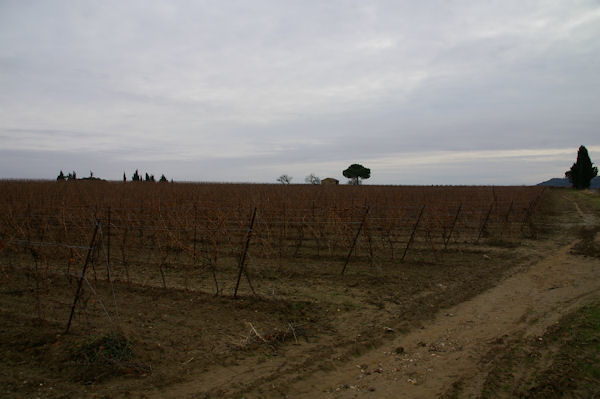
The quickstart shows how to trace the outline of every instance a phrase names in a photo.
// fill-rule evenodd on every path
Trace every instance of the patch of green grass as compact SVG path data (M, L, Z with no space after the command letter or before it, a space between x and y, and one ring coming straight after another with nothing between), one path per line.
M600 193L598 189L592 192L586 191L576 190L574 189L570 191L578 198L582 200L586 203L594 207L596 211L600 211Z
M596 226L592 227L585 227L581 228L578 235L581 240L572 248L571 253L578 255L581 255L593 257L600 257L600 244L595 241L596 236L600 230L600 226Z
M493 398L500 390L515 397L526 398L593 397L600 389L600 301L579 309L574 313L561 319L559 323L548 330L541 340L535 338L512 344L508 351L494 360L494 369L488 376L481 393L482 398Z

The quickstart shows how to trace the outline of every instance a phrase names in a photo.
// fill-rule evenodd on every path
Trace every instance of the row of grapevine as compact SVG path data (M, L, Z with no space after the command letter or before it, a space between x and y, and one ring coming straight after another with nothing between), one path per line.
M255 185L181 184L156 185L95 182L0 182L0 266L5 270L27 269L39 307L42 302L38 297L51 288L51 279L63 275L75 285L84 266L88 268L86 282L119 280L129 284L209 291L218 294L231 292L243 273L251 285L251 278L272 278L292 273L314 273L328 276L399 266L399 262L423 259L433 262L449 250L494 242L509 242L535 233L535 210L543 191L534 187L451 187L342 186L335 187Z

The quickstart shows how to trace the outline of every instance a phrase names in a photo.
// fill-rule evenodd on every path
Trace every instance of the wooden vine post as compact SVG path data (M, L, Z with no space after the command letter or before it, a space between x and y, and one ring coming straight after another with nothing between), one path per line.
M540 200L546 189L546 187L544 187L538 195L538 196L531 201L525 213L525 215L523 221L521 225L521 231L524 235L525 234L524 229L527 224L529 224L530 226L531 234L535 234L531 226L532 222L531 224L531 219L536 208Z
M194 223L193 242L193 258L195 262L196 260L196 252L197 232L197 206L195 202L193 206L194 216Z
M245 262L251 239L255 220L257 211L257 208L255 207L253 212L248 230L245 244L244 249L240 258L240 261L238 275L234 293L234 298L237 298L237 294L242 274L244 271ZM245 273L249 283L252 289L249 277L247 273Z
M410 246L414 240L415 234L425 209L426 204L423 204L420 211L416 222L414 226L410 237L405 248L401 261L403 261L404 260Z
M460 202L459 207L455 216L448 235L444 243L444 249L447 249L447 247L451 238L453 232L457 222L459 216L462 209L462 202L461 204Z
M510 224L509 225L510 216L512 212L514 204L514 200L511 200L508 210L505 216L504 217L504 222L502 234L504 234L504 230L508 230L508 237L512 237L512 231Z
M95 227L89 247L84 265L82 269L81 275L78 282L77 288L71 310L68 322L64 333L67 334L70 328L76 305L79 299L83 281L85 277L85 273L91 257L91 255L94 249L96 237L100 224L97 220Z
M107 279L109 283L111 282L110 263L110 257L111 235L111 208L109 204L107 211L107 247L106 252L107 274Z
M488 221L492 211L493 210L494 202L492 202L487 213L485 218L479 230L478 236L476 242L477 243L478 243L482 235L485 230Z
M357 241L364 224L368 215L369 211L369 206L366 206L364 215L359 227L357 231L354 239L348 254L344 265L341 272L341 275L344 275L346 269Z

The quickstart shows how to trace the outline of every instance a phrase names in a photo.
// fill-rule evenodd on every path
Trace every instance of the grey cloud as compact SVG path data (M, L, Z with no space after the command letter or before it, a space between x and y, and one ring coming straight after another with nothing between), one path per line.
M35 159L44 159L44 153L51 151L102 152L114 165L113 175L139 161L167 167L189 180L206 178L191 172L212 164L224 172L215 179L269 179L275 168L306 162L307 175L314 165L339 165L359 159L375 159L436 151L470 151L598 146L597 128L599 124L600 62L600 8L596 2L496 1L421 2L403 1L346 2L280 1L227 2L213 1L162 1L126 2L59 1L54 3L5 1L0 4L0 47L4 49L0 62L0 133L6 143L16 143L8 159L18 163L18 155L45 148L46 152L35 152ZM480 181L470 167L453 166L452 173L465 183ZM376 181L400 184L406 176L385 171ZM514 179L513 171L498 167L499 181ZM52 148L52 141L65 139L75 144L65 148ZM413 172L434 180L426 167L417 167ZM13 177L14 170L5 163L5 177ZM64 156L78 164L78 155ZM23 158L19 170L30 168Z

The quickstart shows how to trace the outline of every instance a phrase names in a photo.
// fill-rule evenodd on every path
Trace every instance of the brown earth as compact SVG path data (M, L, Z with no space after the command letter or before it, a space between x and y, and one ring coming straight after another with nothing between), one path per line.
M23 397L242 398L376 397L384 398L479 397L493 365L494 351L506 351L508 342L529 337L542 337L545 331L566 314L598 298L600 291L600 262L597 257L581 255L581 243L587 240L578 236L581 229L599 226L597 211L583 198L560 190L547 195L547 216L537 239L497 245L463 246L444 253L434 262L416 259L401 265L383 265L376 270L351 265L355 270L342 279L334 274L312 269L307 265L288 265L279 276L265 275L255 283L260 299L247 295L237 299L184 290L114 284L120 319L110 322L98 304L101 297L113 319L117 319L109 284L100 280L96 283L97 295L86 293L87 310L78 312L72 333L63 334L75 283L56 274L41 303L35 301L32 272L10 262L2 264L0 348L0 397ZM133 358L96 361L81 356L94 347L93 338L106 337L109 332L118 331L132 347Z
M486 360L496 347L505 351L504 342L527 337L541 337L547 329L565 315L600 297L600 262L595 258L583 258L570 254L573 243L562 247L551 256L534 265L526 271L514 275L495 287L468 301L439 313L435 319L424 324L423 328L404 335L340 368L334 372L314 376L308 385L305 381L292 387L297 393L289 396L298 398L321 397L344 398L359 397L366 392L372 392L372 397L393 398L429 398L452 394L462 398L479 397L490 369Z
M555 324L565 315L600 297L600 260L596 257L585 257L573 253L572 248L581 241L576 239L548 251L545 258L531 265L526 265L494 287L456 306L440 310L432 320L425 321L421 327L397 336L362 355L347 359L339 359L336 354L328 355L329 369L274 377L266 384L261 384L245 393L244 397L341 398L371 397L388 398L481 397L484 383L492 367L491 357L496 349L505 351L507 342L532 337L541 337L548 328ZM245 368L222 370L216 374L226 378L219 383L236 380L245 380L267 375L276 376L285 359L251 370ZM157 395L171 397L183 397L208 383L209 377L174 387ZM593 213L584 213L576 201L569 199L578 218L573 221L576 225L598 226L598 217ZM568 212L571 218L575 212Z

